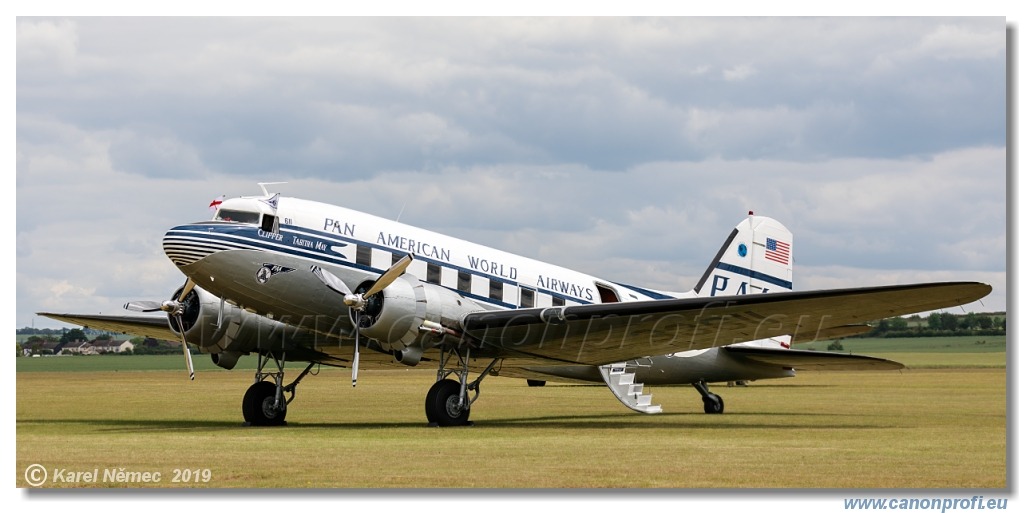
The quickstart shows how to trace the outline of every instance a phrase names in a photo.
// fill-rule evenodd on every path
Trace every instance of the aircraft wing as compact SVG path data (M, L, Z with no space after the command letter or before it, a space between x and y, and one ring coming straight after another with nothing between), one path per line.
M824 371L865 370L898 370L906 367L901 363L880 358L852 354L817 351L730 346L725 349L731 354L740 356L761 363L780 366L784 368L807 371L819 370Z
M601 365L647 356L714 347L784 335L792 335L798 340L813 339L818 331L895 316L966 304L987 295L992 289L988 284L970 282L923 284L701 298L693 298L472 313L463 318L463 332L480 342L482 351L496 357L525 356L574 363Z
M62 314L40 312L38 315L89 328L153 338L159 340L180 341L180 337L169 328L167 317L163 315L159 316L126 316L104 315Z

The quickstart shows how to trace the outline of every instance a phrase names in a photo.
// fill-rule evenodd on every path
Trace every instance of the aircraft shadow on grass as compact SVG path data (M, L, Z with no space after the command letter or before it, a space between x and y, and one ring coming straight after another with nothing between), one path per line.
M773 412L754 411L743 415L750 421L716 422L710 423L698 420L708 418L701 412L662 413L657 422L638 422L633 415L616 413L584 415L567 415L528 417L516 417L489 419L464 426L465 429L551 429L586 430L627 429L633 430L684 429L787 429L792 428L815 429L875 429L889 427L863 421L863 415L848 414ZM91 426L102 432L129 432L138 433L166 431L171 432L228 431L248 428L245 424L232 420L142 419L61 419L57 420L19 420L17 424L49 424L72 425L78 428ZM421 421L399 422L312 422L296 421L285 424L292 429L365 430L370 429L434 429ZM773 423L765 419L806 417L809 421L794 423ZM814 418L821 419L826 417L839 418L845 421L840 423L812 422ZM679 419L678 423L665 421L665 419ZM741 415L734 415L729 418L735 419Z

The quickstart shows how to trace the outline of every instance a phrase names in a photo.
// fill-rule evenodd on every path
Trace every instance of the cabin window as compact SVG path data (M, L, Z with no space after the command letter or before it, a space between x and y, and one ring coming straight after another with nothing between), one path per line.
M218 209L215 219L222 221L257 225L260 221L260 214L257 212L249 212L245 211L224 209Z
M471 277L470 273L463 271L459 271L457 281L457 289L462 292L471 292Z
M356 258L356 263L360 265L367 266L371 266L372 256L372 248L362 245L357 245Z
M521 289L520 303L520 307L525 308L530 308L534 307L535 303L535 293L532 289Z
M439 265L432 263L427 263L427 277L426 281L429 283L440 284L441 278L441 269Z
M560 307L565 305L565 300L561 297L553 296L552 299L552 306L556 307Z
M502 282L492 279L491 278L489 288L489 298L497 300L503 300L503 290L504 288Z

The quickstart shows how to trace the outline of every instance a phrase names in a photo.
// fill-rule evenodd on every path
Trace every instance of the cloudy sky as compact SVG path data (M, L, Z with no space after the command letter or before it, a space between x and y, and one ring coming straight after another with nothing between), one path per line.
M257 182L282 181L281 193L342 205L562 265L619 282L666 290L689 290L733 226L750 210L779 219L795 233L796 288L808 289L952 280L977 280L993 284L994 293L967 310L994 311L1007 308L1006 21L1002 18L646 18L387 18L20 18L16 30L16 326L61 327L33 312L119 313L127 299L164 299L185 280L161 251L160 238L170 226L209 218L212 198L257 194Z

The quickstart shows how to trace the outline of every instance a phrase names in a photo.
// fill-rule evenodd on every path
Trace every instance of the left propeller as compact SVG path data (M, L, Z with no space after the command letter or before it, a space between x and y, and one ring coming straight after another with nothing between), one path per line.
M161 302L151 301L135 301L124 304L124 308L131 311L146 312L151 312L162 311L167 313L177 324L187 368L191 380L195 379L194 367L188 345L185 339L185 331L182 316L184 312L184 300L195 287L195 283L190 277L186 282L181 292L176 300L169 300Z

